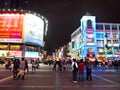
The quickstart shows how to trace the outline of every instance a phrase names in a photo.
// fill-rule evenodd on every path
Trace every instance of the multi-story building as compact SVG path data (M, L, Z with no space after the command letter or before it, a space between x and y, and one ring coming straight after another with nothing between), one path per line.
M44 38L47 32L47 30L48 22L46 18L35 12L27 11L25 9L25 11L21 9L22 10L14 9L0 9L0 58L13 57L22 58L20 57L31 58L39 58L41 54L41 51L45 43Z
M120 24L112 23L96 23L96 19L95 16L85 15L87 16L83 16L81 20L80 19L81 23L80 21L81 25L79 29L78 27L79 31L79 32L76 36L74 33L78 31L78 30L77 30L71 34L71 43L75 46L78 44L78 45L77 49L76 47L72 47L72 51L81 53L79 55L80 58L86 58L84 57L91 58L98 58L99 60L103 60L105 58L119 58L120 56L120 48L119 50L120 46ZM75 38L79 35L78 39ZM78 43L76 43L77 41Z

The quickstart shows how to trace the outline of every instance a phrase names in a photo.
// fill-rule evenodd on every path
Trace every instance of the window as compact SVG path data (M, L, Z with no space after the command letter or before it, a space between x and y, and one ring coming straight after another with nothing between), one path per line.
M119 52L119 47L114 47L114 52Z
M119 29L120 31L120 27L119 25Z
M111 40L107 40L107 44L111 44Z
M104 44L103 40L97 40L97 44L99 45L100 44Z
M25 49L27 51L33 51L38 52L38 47L30 46L26 46Z
M112 49L113 48L109 47L107 49L107 54L112 54Z
M94 38L94 34L92 33L87 33L86 36L88 38Z
M6 44L0 44L0 50L7 50L8 49L8 45Z
M105 30L110 30L110 25L105 25Z
M103 25L96 24L96 29L100 29L103 30Z
M98 46L97 51L99 54L103 54L104 52L104 48L103 47L99 47Z
M96 33L96 38L104 38L104 33Z
M22 45L10 45L10 50L22 50Z
M88 29L92 29L92 22L93 21L89 20L87 22L87 27Z
M91 48L88 48L87 51L88 53L93 52L95 51Z
M118 41L119 40L113 40L113 44L119 44Z
M87 39L86 44L89 45L94 45L94 38L92 39Z
M113 38L118 38L118 34L117 33L113 33Z
M112 25L112 30L117 30L117 25Z

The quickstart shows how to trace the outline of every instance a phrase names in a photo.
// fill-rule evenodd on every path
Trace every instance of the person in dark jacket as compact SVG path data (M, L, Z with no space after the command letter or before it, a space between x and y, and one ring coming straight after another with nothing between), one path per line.
M88 60L90 59L87 59L86 68L86 80L90 80L91 82L92 78L92 74L91 76L92 70L92 65L90 61Z
M18 73L19 65L19 59L15 59L13 62L13 79L16 79Z

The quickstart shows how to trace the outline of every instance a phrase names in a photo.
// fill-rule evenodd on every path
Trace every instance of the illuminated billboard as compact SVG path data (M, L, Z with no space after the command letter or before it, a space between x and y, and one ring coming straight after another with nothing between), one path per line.
M23 14L15 13L2 13L4 14L0 14L0 42L17 42L21 43L22 41L22 36L23 22L24 15Z
M28 43L36 45L43 46L43 42L44 28L44 18L42 18L39 16L33 14L21 12L3 12L5 13L0 13L0 42L19 43Z
M28 12L25 17L25 21L24 34L24 41L25 43L29 43L36 44L42 46L43 44L43 40L44 26L44 21L39 17L32 14L28 14Z

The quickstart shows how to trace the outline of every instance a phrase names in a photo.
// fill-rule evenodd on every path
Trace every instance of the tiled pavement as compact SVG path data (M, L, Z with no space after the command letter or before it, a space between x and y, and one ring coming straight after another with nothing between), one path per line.
M12 77L10 77L8 78L8 74L7 72L7 77L8 79L4 80L2 78L0 73L0 76L1 77L0 79L4 81L0 81L0 90L81 90L79 89L84 90L120 90L120 71L116 70L110 70L100 71L96 71L94 70L92 74L93 78L93 80L91 81L86 81L86 80L82 83L76 83L76 84L72 82L72 74L69 67L68 69L67 67L67 71L53 71L52 68L54 66L42 65L41 64L40 69L39 69L35 72L31 72L31 69L30 72L25 76L25 80L12 80ZM11 75L11 72L7 71L9 72L9 75ZM2 72L5 70L1 71L0 72L1 73Z

